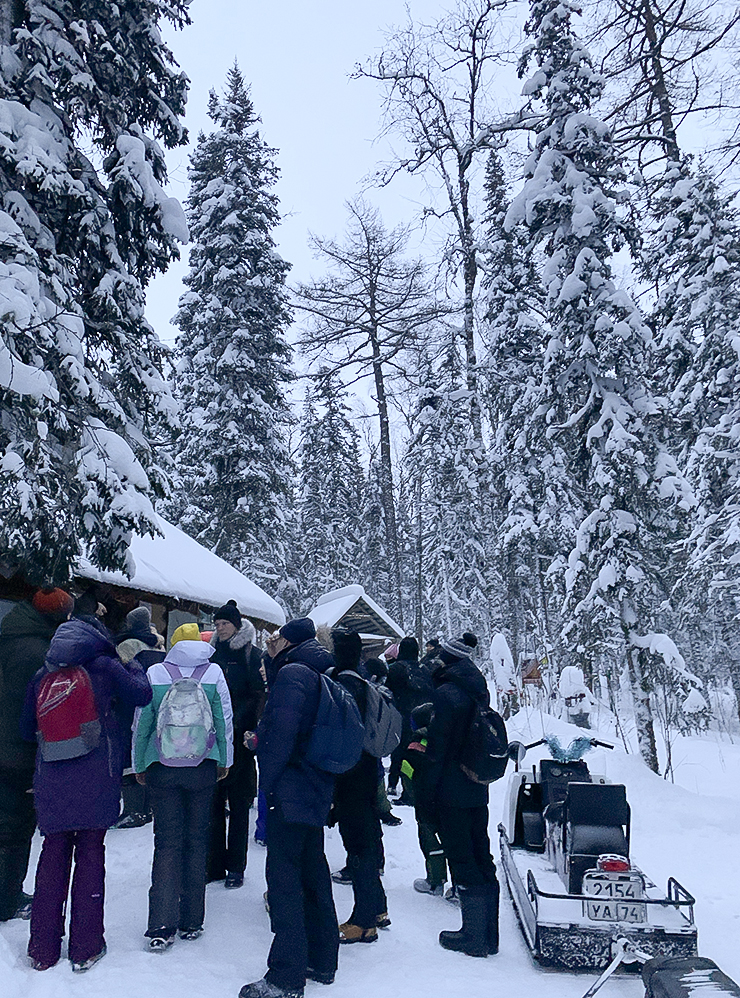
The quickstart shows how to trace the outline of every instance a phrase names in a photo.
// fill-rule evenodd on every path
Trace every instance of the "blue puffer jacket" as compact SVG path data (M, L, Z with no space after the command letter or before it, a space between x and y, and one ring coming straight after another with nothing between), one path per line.
M152 699L152 689L143 670L137 665L124 666L118 658L112 641L93 624L80 619L73 619L59 626L52 640L46 658L47 665L62 668L66 665L82 665L90 676L101 726L101 735L99 745L86 755L67 760L46 762L37 754L34 781L34 795L39 827L43 835L64 831L108 828L117 821L120 809L120 789L126 733L120 733L113 707L114 701L132 705L146 705ZM39 685L46 672L45 668L38 672L28 687L21 723L21 734L28 740L36 740L36 697Z
M257 756L259 761L260 789L265 793L270 807L278 805L286 822L322 826L326 823L333 798L334 776L307 763L304 754L318 708L320 685L319 675L334 665L334 659L314 638L284 651L271 662L276 674L258 730Z

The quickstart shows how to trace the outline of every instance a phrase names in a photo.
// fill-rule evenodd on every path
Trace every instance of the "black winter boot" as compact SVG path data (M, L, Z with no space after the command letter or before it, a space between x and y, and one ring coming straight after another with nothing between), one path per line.
M489 892L486 899L487 909L487 931L488 951L489 955L494 955L498 953L499 945L499 906L500 888L497 880L489 885Z
M439 936L440 945L445 949L464 953L472 957L487 957L489 949L487 928L488 924L488 887L458 887L462 917L462 926L460 931L442 931Z

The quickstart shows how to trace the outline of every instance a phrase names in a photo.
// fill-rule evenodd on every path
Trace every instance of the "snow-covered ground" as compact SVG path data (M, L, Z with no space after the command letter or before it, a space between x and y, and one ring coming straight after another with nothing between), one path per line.
M15 921L0 926L0 997L11 998L184 998L199 996L235 998L241 985L263 975L271 936L263 902L265 850L251 844L245 888L227 892L220 883L208 887L206 933L197 942L178 942L167 954L151 955L143 949L152 844L151 825L141 829L110 832L107 838L106 958L87 975L73 975L66 960L44 974L30 970L25 957L29 924ZM635 755L600 750L587 756L591 768L627 785L633 820L632 849L636 862L660 885L672 874L697 897L696 914L700 952L715 959L728 975L740 981L740 746L726 737L710 733L705 737L679 739L674 748L675 786L650 773ZM331 990L309 982L306 998L401 998L407 996L526 998L579 998L596 975L577 975L538 968L529 958L505 890L501 910L501 953L484 961L442 951L436 940L440 929L459 927L459 912L441 899L415 894L410 883L424 872L411 809L397 808L405 823L385 831L386 861L385 885L392 924L376 944L341 947L339 973ZM532 742L547 730L565 742L583 732L553 718L521 712L509 725L510 737ZM624 976L606 983L602 998L643 998L639 978ZM491 838L497 853L496 827L501 815L505 780L491 791ZM327 831L327 853L333 870L343 864L343 851L337 830ZM351 909L351 887L334 885L339 920L345 920ZM611 731L602 731L605 740L614 740Z

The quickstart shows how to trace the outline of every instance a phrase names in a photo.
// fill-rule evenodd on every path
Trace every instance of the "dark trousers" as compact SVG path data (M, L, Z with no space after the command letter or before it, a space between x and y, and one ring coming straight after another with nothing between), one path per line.
M123 806L119 819L131 815L139 815L151 818L151 809L148 799L148 789L137 782L134 773L122 776L121 793Z
M232 768L226 778L217 783L213 801L210 844L208 863L208 880L222 880L227 872L243 874L246 867L249 835L249 811L255 795L256 769L254 758L249 757ZM228 820L226 813L228 805Z
M32 839L36 823L36 819L32 792L33 770L0 767L0 922L13 917L20 903L23 884L27 873Z
M103 919L105 872L105 829L53 833L44 837L43 846L37 867L28 952L31 958L46 966L52 966L59 960L65 921L64 911L69 889L72 862L74 853L74 871L72 883L68 955L71 962L83 962L98 954L105 944Z
M154 817L154 854L150 892L147 937L174 935L178 929L186 931L202 927L204 921L206 872L212 800L216 781L216 762L208 759L196 767L166 767L156 762L147 769L147 784Z
M480 888L493 883L497 884L496 869L491 853L488 832L488 806L473 808L455 808L442 805L438 809L438 831L454 884L465 888Z
M425 858L426 873L429 884L436 887L445 883L447 879L447 866L444 849L435 826L417 816L417 824L419 845Z
M337 921L328 866L324 852L323 827L286 822L278 807L267 810L267 858L266 871L272 931L275 935L268 959L267 981L286 990L304 988L306 981L306 970L308 966L320 973L333 974L337 969L339 941Z
M407 748L408 742L405 737L405 729L400 743L397 747L391 754L390 759L390 764L388 776L388 788L393 789L397 787L401 774L401 769Z
M382 834L380 821L372 804L354 804L349 815L340 815L338 823L340 832L347 854L347 867L352 878L354 898L354 908L347 922L365 928L376 926L378 916L387 912L387 900L379 875L379 858L382 854Z

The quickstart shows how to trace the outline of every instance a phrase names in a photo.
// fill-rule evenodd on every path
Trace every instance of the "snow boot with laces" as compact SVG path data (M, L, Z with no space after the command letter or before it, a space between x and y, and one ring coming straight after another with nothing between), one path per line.
M465 887L459 886L458 890L462 915L462 928L458 931L444 931L439 934L439 942L443 948L457 952L461 952L472 957L487 957L489 953L488 930L488 887Z
M304 988L287 989L271 983L266 980L265 977L253 983L249 984L242 987L239 993L239 998L304 998Z

